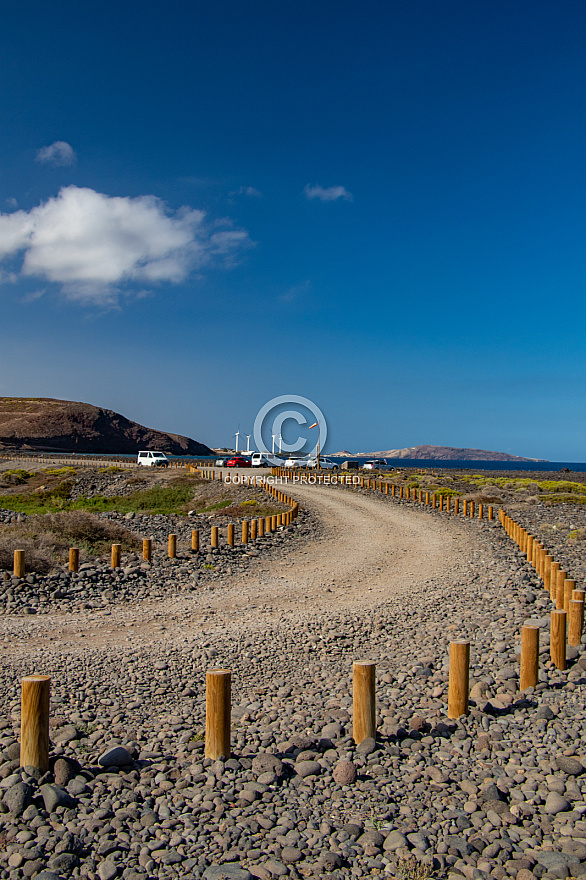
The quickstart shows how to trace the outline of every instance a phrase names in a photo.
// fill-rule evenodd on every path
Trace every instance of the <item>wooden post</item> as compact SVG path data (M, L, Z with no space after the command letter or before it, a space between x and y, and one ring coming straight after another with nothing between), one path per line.
M392 497L396 497L396 488L397 488L395 484L392 484Z
M553 555L549 553L545 555L544 564L544 576L543 574L544 588L551 592L551 567L553 560Z
M249 520L243 520L242 525L242 543L247 544L249 540Z
M25 767L30 766L34 767L43 774L49 769L49 725L50 703L50 677L43 675L31 675L22 679L21 700L21 733L20 766Z
M79 566L79 548L69 548L69 571L74 572L78 572Z
M218 546L218 527L216 526L212 526L211 529L211 547L213 548L217 548Z
M539 638L539 627L524 625L521 630L521 650L520 673L520 690L522 691L530 687L535 687L538 682Z
M271 520L271 532L275 532L277 528L277 517L276 515L272 515Z
M494 510L493 506L489 506L488 509L488 519L489 521L493 521L494 519Z
M439 507L440 511L443 511L444 505L444 498L443 494L440 494L439 497Z
M15 550L13 558L13 573L15 577L23 578L25 574L25 550Z
M451 496L447 495L446 498L446 510L447 512L451 512Z
M194 529L196 530L192 530L192 534L191 545L192 552L199 552L199 529Z
M251 522L250 531L250 540L252 541L256 540L257 536L258 523L257 519L253 519Z
M432 508L435 509L436 509L437 505L437 497L436 493L433 493L432 500Z
M552 661L557 668L564 671L566 667L566 615L565 611L557 609L551 612L550 652Z
M475 503L472 499L469 503L469 516L474 519L475 507Z
M229 546L233 547L234 545L234 523L229 523L227 529L227 542Z
M521 546L521 550L526 556L527 546L527 545L529 534L526 529L522 528L522 538L520 548Z
M568 643L572 646L579 646L581 643L583 626L584 606L584 602L572 599L569 603L568 630Z
M479 519L483 519L484 517L484 511L483 504L481 503L479 503L478 508L478 517Z
M469 670L470 644L468 640L461 639L450 643L449 675L448 710L448 718L455 719L468 714L469 686Z
M229 758L230 754L231 693L231 671L227 669L211 669L206 674L206 716L205 739L205 757L215 761L222 757Z
M555 603L556 598L557 586L557 574L560 568L560 564L556 561L552 561L550 568L550 597L552 602Z
M564 582L567 577L567 572L563 570L558 570L557 574L556 587L556 596L555 605L557 610L563 610L564 606Z
M142 543L143 553L143 560L150 562L152 561L152 538L145 538Z
M463 502L463 514L465 518L468 514L468 501L464 499Z
M121 548L121 544L112 544L111 551L111 568L118 568L120 565Z
M457 497L455 497L454 502L454 512L457 516L459 513L459 498Z
M564 579L564 601L563 608L567 615L569 615L569 606L571 599L572 592L575 588L575 580L571 579Z
M353 666L353 738L357 745L367 738L376 738L375 687L375 675L376 667L374 661L354 661Z
M531 562L533 553L533 549L534 537L533 535L529 534L527 538L526 549L526 556L528 561Z
M174 532L168 535L168 558L176 558L176 550L177 536Z
M270 516L265 517L265 534L270 534L273 530L272 526L273 524L272 519L274 519Z

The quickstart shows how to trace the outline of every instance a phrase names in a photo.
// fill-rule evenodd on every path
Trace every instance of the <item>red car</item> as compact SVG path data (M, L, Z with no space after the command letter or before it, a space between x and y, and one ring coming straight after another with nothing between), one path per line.
M226 467L251 467L251 462L249 458L245 458L240 456L234 456L226 461Z

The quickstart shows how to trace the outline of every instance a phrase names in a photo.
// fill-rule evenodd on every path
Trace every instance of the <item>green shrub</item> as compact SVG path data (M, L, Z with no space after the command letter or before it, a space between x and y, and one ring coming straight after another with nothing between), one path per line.
M11 477L10 482L17 484L22 484L34 476L34 474L23 469L7 469L6 471L0 472L0 478Z
M232 505L234 503L230 500L226 500L217 502L208 506L204 508L198 512L211 512L223 509Z
M133 512L146 512L154 514L168 514L186 511L187 506L193 495L193 489L189 486L175 486L171 483L166 485L156 485L150 488L137 491L125 496L116 496L110 497L99 495L89 498L81 498L71 503L69 508L75 510L83 509L91 511L102 512L110 511L122 513Z

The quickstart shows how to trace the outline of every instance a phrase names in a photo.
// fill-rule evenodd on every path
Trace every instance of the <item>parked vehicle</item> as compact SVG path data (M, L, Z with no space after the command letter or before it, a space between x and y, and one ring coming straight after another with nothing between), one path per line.
M328 458L320 455L319 460L319 469L330 469L336 471L339 469L339 465ZM318 464L317 456L311 456L307 458L304 466L308 468L316 468Z
M166 467L169 465L169 461L167 457L163 452L153 451L138 451L137 464L146 467L159 466Z
M301 457L291 456L283 462L282 466L286 468L302 468L307 467L307 457Z
M388 470L389 466L386 459L373 459L375 460L370 460L363 463L362 469L369 470Z
M230 457L230 456L219 457L215 462L215 466L218 467L225 467Z
M233 456L226 461L226 467L251 467L251 463L250 459L239 456Z
M283 459L266 452L253 452L251 459L251 467L260 467L283 466Z

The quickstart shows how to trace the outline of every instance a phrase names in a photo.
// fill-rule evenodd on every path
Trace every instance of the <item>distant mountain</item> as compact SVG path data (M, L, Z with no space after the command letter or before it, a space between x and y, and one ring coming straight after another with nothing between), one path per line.
M20 398L0 397L0 450L47 451L90 453L133 454L142 449L154 449L174 455L213 455L212 450L205 445L182 435L173 434L144 427L115 412L84 403L42 398Z
M413 460L462 460L495 461L546 461L542 459L527 458L504 453L477 449L424 445L414 447L368 452L351 453L344 451L332 455L359 458L415 459Z

